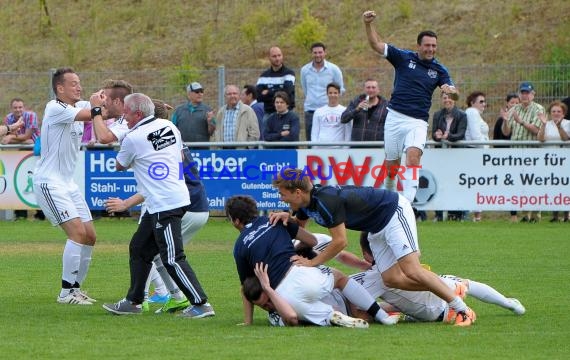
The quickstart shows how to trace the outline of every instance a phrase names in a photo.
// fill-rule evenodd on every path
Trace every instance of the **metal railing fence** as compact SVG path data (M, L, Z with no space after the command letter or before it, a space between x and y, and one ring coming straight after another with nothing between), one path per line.
M516 91L520 82L529 81L534 83L536 90L535 101L546 107L551 101L570 96L570 64L564 65L486 65L450 67L450 72L461 91L462 96L458 103L459 107L465 107L465 99L468 93L477 90L486 92L488 107L483 115L492 127L507 93ZM223 89L226 84L236 84L241 87L248 83L255 84L260 74L265 69L232 69L221 66L216 69L196 71L152 70L136 71L116 71L82 72L78 69L85 99L99 87L104 80L110 78L127 80L135 86L137 91L145 93L153 98L161 99L174 106L180 105L186 101L185 86L191 81L200 81L205 88L204 102L215 108L223 105ZM36 111L41 119L46 102L51 98L51 75L52 69L44 72L0 72L0 116L4 117L10 111L9 103L12 98L17 97L23 98L28 108ZM393 68L385 61L379 61L378 66L373 68L342 68L346 91L340 102L347 105L353 97L362 92L363 82L368 78L374 78L378 80L382 95L389 98L393 80ZM302 115L303 94L297 77L296 96L296 111ZM439 95L436 90L433 101L432 113L440 108ZM294 68L298 78L300 68Z

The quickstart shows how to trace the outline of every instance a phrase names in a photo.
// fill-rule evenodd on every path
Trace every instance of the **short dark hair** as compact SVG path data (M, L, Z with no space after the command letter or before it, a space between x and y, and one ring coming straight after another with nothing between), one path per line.
M72 68L69 67L65 68L60 68L55 71L52 77L52 89L57 98L57 86L63 84L64 80L64 75L68 73L75 73L75 72Z
M274 95L273 102L275 102L275 99L279 98L283 100L287 105L290 105L290 99L288 94L284 91L277 91Z
M432 37L437 39L437 36L435 32L430 30L427 30L420 32L417 37L417 44L420 45L421 45L423 38L427 36L428 37Z
M257 93L256 86L251 84L245 84L243 88L245 91L246 95L252 95L252 98L255 99L257 98Z
M247 277L244 281L242 285L242 292L245 298L250 302L256 301L260 298L263 291L259 279L255 276Z
M340 92L341 91L340 89L340 85L334 82L329 83L326 87L327 94L329 89L331 87L332 87L336 89Z
M469 107L473 106L472 105L479 96L486 97L485 93L481 91L473 91L467 96L466 101L466 105Z
M520 98L518 93L514 92L513 92L506 94L506 102L508 102L512 99L515 98L519 99Z
M226 201L225 208L226 215L232 219L237 219L243 224L249 223L258 216L258 212L257 205L256 201L250 196L246 195L236 195L231 197Z
M326 50L326 47L324 43L320 42L316 42L312 44L310 48L311 50L311 52L314 48L321 47L324 49L322 50Z
M12 106L14 102L20 102L24 103L24 100L20 98L16 97L12 99L11 98L10 105L11 106Z

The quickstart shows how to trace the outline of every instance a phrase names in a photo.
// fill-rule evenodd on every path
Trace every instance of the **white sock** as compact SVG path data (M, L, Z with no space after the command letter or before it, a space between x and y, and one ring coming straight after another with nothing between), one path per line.
M394 191L398 191L396 189L396 182L395 178L391 178L388 173L388 176L384 179L385 189L387 190Z
M486 284L470 280L469 281L469 287L468 294L476 298L481 301L497 305L507 309L512 309L511 301L503 295L493 288Z
M345 287L341 290L342 294L353 304L363 310L367 311L372 305L376 303L374 299L366 289L353 279L349 278L347 283ZM388 317L388 315L383 309L379 308L379 311L374 315L376 320L380 321Z
M70 239L68 239L65 245L63 253L63 262L62 279L72 285L76 282L79 270L80 265L82 245L77 243Z
M467 306L462 299L458 296L457 296L450 302L449 303L449 307L453 309L457 312L466 312L467 310Z
M185 297L176 284L169 275L160 258L157 254L153 261L156 267L156 269L163 281L166 288L171 295L172 298L176 300L181 300Z
M408 199L412 203L414 201L418 187L419 183L419 169L415 168L415 169L409 168L411 167L406 167L404 174L404 178L405 178L402 182L403 190L402 195Z
M375 301L368 291L353 279L349 278L347 283L343 289L341 289L342 294L353 304L363 310L367 310Z
M93 246L89 245L81 245L81 251L79 268L77 276L76 282L81 285L85 279L87 275L90 265L92 258Z
M154 292L160 296L164 296L168 294L169 292L165 285L164 281L162 280L161 276L157 270L155 263L153 261L153 265L149 274L149 279L147 282L147 292L150 285L150 283L152 283L154 287Z

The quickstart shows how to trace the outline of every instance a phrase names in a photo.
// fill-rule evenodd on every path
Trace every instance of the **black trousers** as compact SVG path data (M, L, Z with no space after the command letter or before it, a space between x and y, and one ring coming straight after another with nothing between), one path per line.
M150 214L146 212L143 216L137 230L132 237L129 248L130 258L130 269L131 283L126 299L137 304L144 302L144 292L148 276L152 267L152 261L158 252L162 261L169 274L190 302L194 305L205 304L207 297L200 284L192 268L187 261L184 253L181 230L181 219L186 211L186 207Z

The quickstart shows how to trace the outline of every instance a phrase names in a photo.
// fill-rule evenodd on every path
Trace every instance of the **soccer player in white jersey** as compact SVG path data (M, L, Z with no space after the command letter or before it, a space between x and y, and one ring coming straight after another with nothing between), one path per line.
M131 285L125 298L113 304L103 304L104 309L118 315L142 314L145 286L152 264L153 257L159 252L162 261L168 272L192 305L186 308L181 315L188 318L201 318L215 315L214 311L193 270L186 260L182 244L181 221L190 204L190 196L184 180L179 178L178 170L182 157L182 139L179 131L170 121L154 118L154 104L148 96L136 92L124 98L124 116L130 130L121 143L121 148L117 156L117 170L133 169L139 191L145 201L146 209L129 246Z
M107 144L116 142L120 143L129 131L127 124L123 117L124 99L126 96L133 93L133 86L124 80L115 80L109 79L104 81L103 88L105 96L105 102L103 106L102 114L93 118L93 126L97 140L102 144ZM115 120L108 128L103 119L110 119L115 117Z
M34 172L34 191L39 205L53 226L58 225L66 232L67 240L63 253L62 287L56 302L66 304L91 305L95 301L79 289L88 272L96 236L89 209L83 195L73 180L83 129L82 122L91 120L93 114L98 114L103 103L103 92L94 93L88 102L80 101L82 88L79 77L71 68L60 68L52 76L52 87L57 99L47 102L41 129L41 155Z

